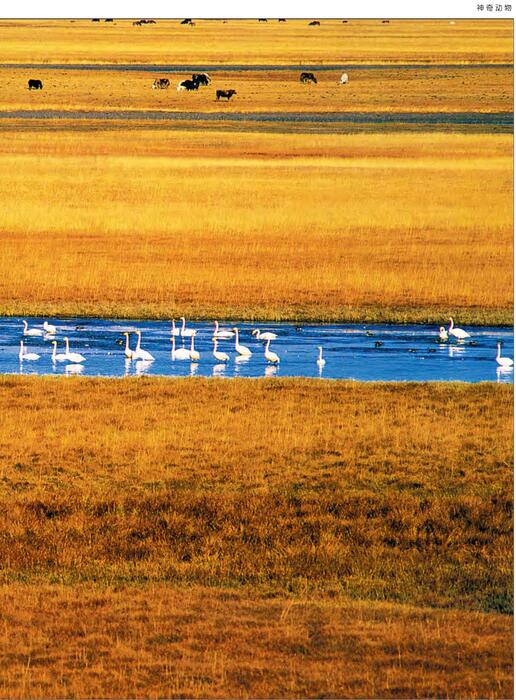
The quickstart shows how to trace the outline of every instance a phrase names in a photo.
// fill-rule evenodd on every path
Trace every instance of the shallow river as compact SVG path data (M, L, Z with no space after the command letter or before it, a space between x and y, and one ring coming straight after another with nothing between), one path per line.
M514 345L512 328L462 326L471 334L471 338L461 341L438 342L438 326L418 325L377 325L349 324L329 325L275 323L259 324L239 323L240 343L253 351L250 358L239 358L235 352L233 340L219 340L219 350L230 355L228 363L217 362L212 353L213 324L209 322L187 323L187 328L196 330L195 347L201 354L199 363L171 359L170 321L119 321L96 319L61 319L55 322L57 329L58 353L64 352L63 336L68 335L72 352L81 352L86 359L84 363L52 362L51 338L43 336L23 336L22 318L0 318L0 373L101 376L115 377L141 375L245 377L280 376L296 376L367 381L478 381L513 382L513 371L500 370L495 360L497 340L503 340L502 356L513 357ZM125 360L123 331L142 331L142 348L151 352L155 359L151 362ZM250 331L256 327L278 333L270 348L280 357L279 366L269 365L265 359L263 343L252 336ZM38 361L19 361L19 343L24 337L28 351L41 355ZM27 318L30 329L41 330L43 319ZM316 362L321 344L326 362L321 371ZM130 335L131 348L135 348L136 336ZM220 328L229 329L232 324L224 321ZM178 336L176 348L182 346L182 339ZM185 345L189 348L190 338L184 338Z

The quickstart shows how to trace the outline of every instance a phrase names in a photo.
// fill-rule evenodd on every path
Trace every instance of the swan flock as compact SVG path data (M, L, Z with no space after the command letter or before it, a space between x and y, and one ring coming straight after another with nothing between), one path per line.
M235 325L230 329L221 328L218 321L214 321L214 327L209 332L212 344L212 353L201 352L195 345L198 329L187 327L185 317L181 317L181 325L177 326L172 319L169 338L170 344L170 359L197 363L211 357L222 366L231 360L231 356L226 350L234 350L234 362L248 362L258 351L241 343L240 338L241 331ZM45 320L40 326L29 327L27 320L23 320L22 338L19 343L19 350L18 354L20 363L25 361L34 362L45 356L29 350L27 343L32 339L51 340L52 352L47 355L53 364L64 363L70 366L77 365L78 371L88 358L78 352L71 351L68 337L63 335L64 352L58 351L58 336L63 329ZM151 364L156 359L150 352L142 347L142 330L132 329L121 332L126 341L117 338L116 343L123 346L123 353L129 366L133 360ZM281 334L265 330L255 329L250 332L252 340L261 344L262 356L274 372L281 362L281 355L271 349L272 341L281 343ZM449 327L440 326L436 334L435 343L449 344L451 353L459 350L459 346L472 337L470 333L454 325L454 319L449 317ZM497 354L493 358L501 370L512 370L515 362L510 358L501 356L501 340L497 344ZM327 361L323 357L323 346L317 346L314 350L313 360L321 373ZM379 349L385 343L376 341L373 349ZM136 336L136 345L131 348L131 336ZM365 331L366 337L374 334L370 331ZM476 345L476 341L468 341L468 345ZM417 352L411 348L409 352Z

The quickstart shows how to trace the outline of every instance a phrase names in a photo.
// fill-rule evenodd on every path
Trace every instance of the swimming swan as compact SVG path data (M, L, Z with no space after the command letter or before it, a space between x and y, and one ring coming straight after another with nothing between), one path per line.
M189 353L190 359L193 361L198 361L200 358L200 354L196 349L195 351L194 344L195 334L191 336L191 345Z
M458 339L462 339L466 338L471 337L469 333L460 328L454 328L453 322L453 318L449 317L450 325L448 329L448 334L453 336Z
M33 361L40 359L40 355L36 353L30 352L24 352L24 344L22 339L20 342L20 346L19 357L20 361L26 360Z
M225 339L231 339L234 335L235 334L231 331L225 330L219 330L219 323L217 320L213 323L215 324L215 329L212 338L215 338L220 340Z
M500 356L501 350L501 342L497 342L497 353L496 360L499 366L505 368L512 368L514 364L513 360L510 358L506 357L502 357Z
M448 333L445 328L441 326L439 329L439 339L442 341L448 340Z
M28 328L28 324L26 320L23 320L24 328L24 330L23 335L28 336L43 336L44 334L45 333L41 330L37 329L30 329Z
M266 344L265 353L265 357L267 361L274 364L279 364L280 360L279 356L275 353L269 350L271 339L268 339Z
M239 333L237 328L235 327L233 330L235 334L235 349L237 353L241 356L248 357L252 355L252 353L248 347L240 344L239 341Z
M126 338L125 350L124 351L125 357L129 359L133 359L134 352L130 349L129 342L129 337L130 333L128 332L124 332L123 334Z
M71 363L78 363L83 362L87 359L83 355L74 352L70 352L69 347L69 341L67 337L65 337L64 340L66 348L65 356L67 361Z
M185 317L181 317L182 322L182 326L181 331L180 333L181 337L190 337L197 332L193 329L187 329L186 326L186 322Z
M140 348L141 340L141 331L137 330L139 331L135 331L138 337L137 345L132 357L133 360L139 360L152 361L155 359L150 352L144 350Z
M172 341L172 351L171 353L172 359L185 360L190 360L190 351L184 348L175 349L175 338L173 335L171 339Z
M52 361L53 363L58 362L64 362L68 361L68 356L64 353L62 353L56 354L57 343L56 339L52 341L53 348L52 357Z
M47 335L55 335L57 331L57 330L56 326L50 324L46 321L44 321L43 326L44 329Z
M272 340L277 339L278 335L272 332L261 332L257 329L256 329L252 331L252 335L256 337L259 340Z
M221 352L217 350L217 339L215 338L214 337L213 342L214 346L213 355L219 362L226 362L230 359L228 354L224 352Z

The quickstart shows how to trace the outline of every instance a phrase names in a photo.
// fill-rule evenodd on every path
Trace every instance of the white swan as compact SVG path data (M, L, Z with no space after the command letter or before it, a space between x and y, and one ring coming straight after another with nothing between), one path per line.
M69 347L69 341L67 337L65 337L64 340L66 348L65 356L67 361L71 363L78 363L83 362L87 359L82 355L80 353L70 352Z
M44 335L44 331L37 329L30 329L28 328L28 324L26 320L23 320L24 328L24 330L23 335L28 336L42 336Z
M150 352L144 350L140 348L141 340L141 331L137 330L135 332L138 337L137 343L132 359L137 360L154 361L154 358Z
M46 321L44 321L43 326L44 331L49 335L54 335L58 332L56 326L50 324Z
M123 334L126 338L125 350L124 351L125 357L129 359L133 359L134 352L130 349L129 342L129 337L130 333L128 332L124 332Z
M180 331L175 325L175 319L172 319L172 323L171 336L178 336L180 335Z
M256 329L252 331L252 335L256 337L259 340L272 340L277 339L278 335L272 332L260 332L259 329Z
M182 322L182 326L181 331L180 333L181 337L190 337L197 332L193 329L187 329L186 326L186 322L185 317L181 317Z
M185 360L190 360L190 351L184 348L175 349L175 338L173 335L171 339L172 341L172 351L171 353L172 359Z
M58 362L64 362L68 361L68 356L64 353L62 353L56 354L57 343L56 339L52 341L53 348L52 357L52 361L53 363Z
M319 368L322 369L326 363L325 359L323 359L322 354L323 354L323 350L322 346L318 346L319 351L319 355L317 361L316 361Z
M448 334L454 336L455 338L462 339L466 338L471 337L469 333L460 328L454 328L453 319L454 318L449 317L450 325L448 329Z
M24 352L24 344L22 339L20 342L20 346L19 357L20 361L26 360L33 361L38 360L40 359L40 355L36 353L30 352L26 352L26 348Z
M441 326L439 329L439 339L443 341L446 340L448 340L448 333L445 328Z
M226 362L230 359L228 354L224 352L221 352L217 350L217 339L215 338L214 337L213 342L214 346L213 355L219 362Z
M239 333L237 328L235 327L233 330L235 334L235 349L237 353L241 356L248 357L252 355L252 353L248 347L240 344L239 341Z
M507 368L512 368L514 364L513 359L506 357L500 357L501 349L501 342L497 342L497 350L496 361L500 367Z
M215 324L215 329L212 338L215 338L219 340L227 339L231 339L234 335L235 334L231 331L225 330L219 330L219 323L217 320L213 323Z
M190 359L193 361L198 361L200 358L200 354L194 347L194 343L195 335L191 335L191 345L189 353Z
M271 363L276 364L280 362L280 360L279 356L275 353L269 350L271 339L268 339L266 344L265 351L265 357L267 361Z

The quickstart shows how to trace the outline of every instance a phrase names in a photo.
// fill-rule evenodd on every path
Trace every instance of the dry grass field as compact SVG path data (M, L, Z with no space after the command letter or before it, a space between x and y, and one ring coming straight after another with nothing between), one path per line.
M308 20L260 23L256 20L217 20L196 20L195 27L181 26L178 20L158 20L157 24L135 27L130 20L119 20L113 23L93 23L87 20L65 21L3 20L0 24L0 63L35 63L176 64L199 65L222 64L280 65L307 64L404 64L513 63L513 26L511 20L461 20L451 24L449 20L392 20L386 25L380 20L350 20L346 25L340 20L321 20L321 27L308 27Z
M0 681L2 697L66 696L295 697L325 694L335 697L508 697L511 685L512 537L512 387L487 385L393 385L287 380L154 380L37 379L4 377L0 381L0 412L4 416L0 449L0 490L3 630L0 645L5 649Z
M512 322L512 137L508 135L412 134L330 135L127 130L129 131L6 133L0 138L0 206L2 210L2 256L0 262L0 313L89 314L120 316L173 316L281 319L440 321L454 312L463 323Z
M318 85L299 83L300 71L210 71L211 85L194 92L178 92L176 87L180 81L191 77L192 72L164 73L137 71L113 71L54 69L0 68L0 110L81 110L85 111L148 110L205 113L222 111L229 114L243 112L475 112L511 112L513 103L513 70L508 67L493 67L487 71L482 67L437 67L420 69L398 69L393 67L371 70L357 68L347 70L350 81L346 86L338 85L343 70L316 71ZM216 89L236 88L238 94L229 102L215 100ZM27 79L35 74L43 81L44 91L28 91ZM171 87L166 90L152 90L152 83L157 76L170 78Z
M112 588L13 585L0 588L0 653L2 657L0 696L11 698L141 697L150 698L256 698L279 697L392 698L399 697L508 698L512 696L512 618L507 616L325 598L249 597L239 590L192 587L187 591L161 584L137 588L124 585Z
M0 378L0 563L0 698L133 697L297 697L506 698L512 694L512 387L489 384L366 384L303 380L101 379Z

